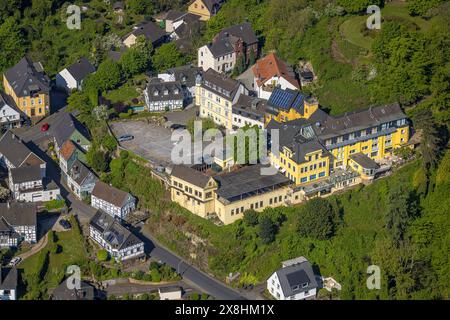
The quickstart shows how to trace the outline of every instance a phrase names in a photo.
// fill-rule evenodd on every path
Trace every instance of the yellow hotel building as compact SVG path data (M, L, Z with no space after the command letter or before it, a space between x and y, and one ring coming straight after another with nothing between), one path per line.
M336 169L345 169L349 168L360 173L362 178L372 179L377 172L378 166L376 161L392 154L393 149L406 145L409 139L409 126L407 118L398 104L373 107L364 110L346 114L338 117L333 117L318 109L308 118L301 118L285 122L278 122L273 118L267 126L267 130L278 129L280 138L279 154L270 154L272 164L297 185L309 183L328 176Z
M220 73L212 69L208 69L202 76L198 76L196 80L196 88L195 103L199 108L200 118L209 118L213 120L215 124L231 130L233 127L233 114L232 107L238 100L241 94L247 94L248 91L243 84Z
M33 119L43 117L50 113L50 80L45 74L42 66L39 62L35 63L24 57L14 66L5 72L3 76L3 84L6 95L7 94L13 99L17 107L29 117Z

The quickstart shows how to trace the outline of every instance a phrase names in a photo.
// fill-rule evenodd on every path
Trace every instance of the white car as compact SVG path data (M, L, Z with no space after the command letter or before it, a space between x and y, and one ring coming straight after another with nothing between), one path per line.
M21 262L23 260L19 257L17 257L13 258L9 263L9 266L15 266Z

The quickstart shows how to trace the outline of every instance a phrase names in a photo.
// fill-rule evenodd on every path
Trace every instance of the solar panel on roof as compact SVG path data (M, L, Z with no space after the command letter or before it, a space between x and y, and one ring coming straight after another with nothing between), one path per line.
M303 106L303 95L299 93L296 98L293 104L293 107L298 109L299 108L302 106Z

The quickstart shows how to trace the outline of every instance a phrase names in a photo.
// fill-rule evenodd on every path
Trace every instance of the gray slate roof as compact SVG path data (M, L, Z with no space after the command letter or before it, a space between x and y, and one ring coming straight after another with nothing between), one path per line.
M109 203L113 204L118 207L122 207L127 199L132 195L128 193L111 186L99 180L96 183L94 188L92 192L92 195Z
M95 296L95 288L88 283L84 281L80 281L80 289L68 289L66 280L64 281L57 287L56 287L52 293L52 300L94 300Z
M0 267L0 290L16 290L18 285L18 272L16 268L15 267L11 268Z
M211 177L199 171L187 166L183 165L174 165L172 169L171 176L173 176L180 179L199 187L202 188L206 187L207 184Z
M41 170L40 166L32 165L34 166L25 166L17 168L10 169L10 173L14 184L18 184L20 183L36 181L42 180L41 174Z
M6 71L4 75L8 81L16 95L19 97L25 97L30 95L30 91L36 91L40 93L48 94L50 90L50 80L46 74L44 73L42 65L38 62L39 63L34 63L26 57L24 57L14 66Z
M46 120L50 125L49 129L49 133L53 135L58 145L61 146L66 140L70 139L71 135L76 131L77 131L87 139L90 139L90 135L86 127L83 126L72 114L64 112L59 112L53 117L51 123L49 119Z
M202 68L190 65L184 65L186 66L182 66L173 68L167 70L167 73L174 75L175 81L179 82L183 85L189 88L195 86L196 82L196 79L197 75L201 75L204 73L203 72Z
M86 166L80 161L77 158L69 169L69 174L72 179L80 186L81 186L86 182L92 181L97 179L96 175Z
M19 167L29 160L30 164L42 164L45 162L32 152L18 136L14 134L10 131L7 131L0 139L0 153L4 156L17 168Z
M78 82L82 80L88 75L94 72L95 72L95 68L86 58L82 57L78 61L71 65L66 68L69 72Z
M267 105L267 100L248 96L246 95L240 95L238 101L232 106L232 110L233 114L238 114L254 120L260 120L258 121L264 120L264 117Z
M0 217L3 217L9 225L14 226L36 226L37 222L37 209L35 204L31 203L27 203L11 202L8 208L8 203L0 203Z
M148 97L150 101L156 101L179 100L183 100L184 96L181 84L179 81L166 82L162 82L157 79L152 79L148 85L147 84ZM155 97L155 92L157 94Z
M139 25L129 34L124 38L126 38L131 34L135 35L136 37L143 36L144 36L146 40L154 44L160 41L167 35L165 31L153 22L148 22Z
M241 84L240 82L230 78L225 75L214 70L210 68L205 72L203 74L203 80L202 85L203 87L228 100L233 100Z
M306 261L296 264L290 265L276 271L280 284L282 290L285 297L287 297L309 290L319 287L318 286L316 279L310 263L306 259Z
M279 173L272 175L261 175L260 171L262 167L261 165L251 165L238 170L214 176L214 178L217 182L219 186L217 192L218 196L230 202L248 197L258 193L263 193L282 186L288 185L291 181L286 177Z
M90 221L90 225L101 233L104 240L109 244L115 249L120 250L133 246L138 244L143 242L138 238L126 228L122 225L121 225L119 221L103 211L99 210Z
M238 38L242 39L245 44L248 45L254 44L258 42L258 39L255 34L249 21L244 23L232 26L228 28L222 29L216 37L218 39L222 39L227 38L227 34L235 37Z

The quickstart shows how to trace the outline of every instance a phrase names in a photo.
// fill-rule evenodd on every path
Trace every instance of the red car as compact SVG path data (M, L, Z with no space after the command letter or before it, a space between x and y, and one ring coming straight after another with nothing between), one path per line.
M48 131L49 127L49 124L48 123L44 123L41 127L41 131L43 132Z

